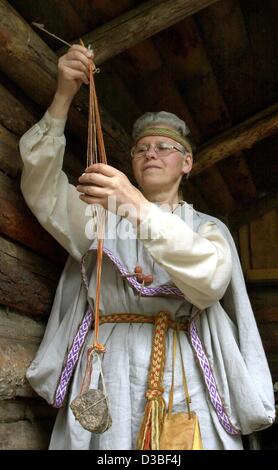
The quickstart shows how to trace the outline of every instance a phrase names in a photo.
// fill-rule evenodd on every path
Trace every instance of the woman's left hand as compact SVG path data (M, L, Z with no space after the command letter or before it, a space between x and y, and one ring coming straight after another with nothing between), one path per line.
M88 204L99 204L104 208L114 212L119 209L122 204L130 204L137 212L149 205L150 203L136 187L132 184L124 173L109 165L101 163L96 163L88 167L82 175L78 178L79 184L76 189L81 193L80 199Z

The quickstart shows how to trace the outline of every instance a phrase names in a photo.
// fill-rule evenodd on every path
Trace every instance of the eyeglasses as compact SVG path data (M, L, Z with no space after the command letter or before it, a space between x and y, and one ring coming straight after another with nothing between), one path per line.
M184 149L179 148L173 145L169 144L165 142L159 142L155 144L147 144L136 146L131 149L131 155L132 159L137 159L144 156L151 148L153 149L158 157L166 157L172 153L173 151L177 151L182 153L184 154L185 153Z

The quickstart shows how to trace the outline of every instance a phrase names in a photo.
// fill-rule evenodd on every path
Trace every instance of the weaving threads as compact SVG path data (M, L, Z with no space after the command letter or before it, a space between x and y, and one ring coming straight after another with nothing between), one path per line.
M96 433L103 433L111 426L112 422L108 407L108 402L101 362L100 355L105 352L105 346L98 342L99 326L99 312L103 247L103 243L106 211L100 205L96 206L97 232L98 245L97 246L97 255L96 292L94 310L94 333L92 345L87 349L87 358L85 374L83 379L80 394L73 401L70 405L75 417L86 430ZM107 162L101 125L93 74L96 69L92 60L89 66L89 107L88 130L87 153L87 167L98 162L106 164ZM103 390L89 389L92 372L92 365L94 356L97 356L103 386Z

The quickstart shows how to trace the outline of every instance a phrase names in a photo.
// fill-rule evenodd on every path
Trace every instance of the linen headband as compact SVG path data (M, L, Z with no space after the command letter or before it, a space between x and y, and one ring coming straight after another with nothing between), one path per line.
M181 136L178 132L174 130L169 128L159 127L149 127L147 128L146 128L140 133L136 139L135 144L140 138L148 136L163 136L168 137L174 140L183 146L187 151L193 155L192 147L190 143L186 138Z

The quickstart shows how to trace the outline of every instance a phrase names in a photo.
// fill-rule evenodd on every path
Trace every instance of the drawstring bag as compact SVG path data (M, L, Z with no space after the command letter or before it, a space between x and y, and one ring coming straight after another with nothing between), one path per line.
M105 385L101 364L101 360L98 352L95 352L99 361L101 381L102 379L103 390L99 389L89 389L87 380L90 379L91 366L89 366L89 371L85 375L80 395L79 395L71 402L70 407L75 417L79 422L83 428L91 432L98 434L104 433L112 424L112 420L109 412L108 401ZM89 365L91 363L94 352L88 356Z
M189 395L185 373L185 371L180 342L179 331L173 331L173 353L172 376L172 382L169 397L169 405L164 420L160 437L160 450L203 450L203 448L201 436L197 414L189 409L191 400ZM187 406L187 412L182 412L172 413L174 393L174 380L175 362L177 343L177 335L178 339L182 368L183 386L185 394L185 399Z

